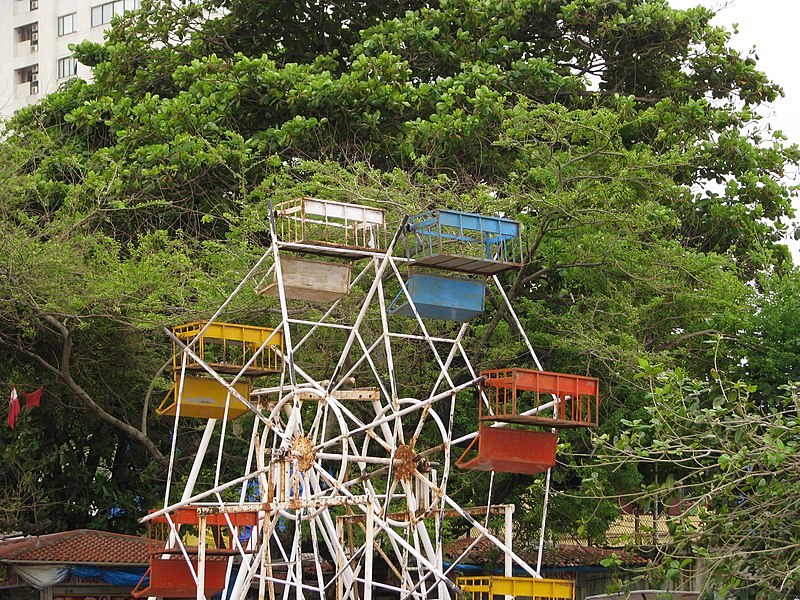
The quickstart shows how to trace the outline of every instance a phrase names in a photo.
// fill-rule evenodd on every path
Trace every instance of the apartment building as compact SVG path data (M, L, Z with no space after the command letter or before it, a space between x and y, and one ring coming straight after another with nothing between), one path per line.
M0 72L0 117L7 118L24 106L36 102L48 93L56 90L60 84L72 77L90 78L92 72L88 67L81 65L71 56L68 45L86 40L102 42L104 32L114 16L139 7L142 0L0 0L0 53L10 59L4 63Z

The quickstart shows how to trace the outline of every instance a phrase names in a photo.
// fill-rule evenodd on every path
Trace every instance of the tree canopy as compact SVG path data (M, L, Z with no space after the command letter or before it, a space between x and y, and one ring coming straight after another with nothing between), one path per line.
M660 466L660 479L650 482L640 496L663 503L676 499L678 510L666 517L672 540L659 548L666 555L658 562L662 578L677 580L681 569L697 558L710 579L706 586L721 597L750 598L790 598L800 591L797 542L798 480L796 474L798 454L798 385L789 383L769 395L760 394L757 386L741 381L731 381L719 372L711 381L692 378L681 368L667 371L643 362L643 373L652 385L647 418L630 420L615 439L617 457Z
M663 0L560 0L358 3L256 3L231 0L184 3L154 0L116 19L105 44L79 43L74 54L95 70L93 82L74 80L10 120L0 151L0 263L7 276L0 281L0 379L30 386L47 385L47 414L32 412L18 432L2 431L2 453L10 465L2 491L9 526L67 528L87 525L133 531L136 518L163 493L164 457L169 447L169 429L153 412L170 348L161 328L210 314L268 244L268 203L306 195L385 207L394 221L429 207L444 207L512 216L525 225L525 266L503 281L547 369L599 376L603 382L603 432L617 432L643 413L648 389L636 375L641 357L702 379L716 363L742 364L741 333L755 331L752 308L763 296L759 282L791 272L791 261L784 243L794 190L781 178L799 160L798 150L764 122L759 109L783 92L758 69L754 58L729 47L730 33L710 24L713 13L703 8L674 10ZM482 367L530 364L499 302L475 322L471 351ZM553 523L553 531L580 533L600 541L614 506L588 500ZM581 481L573 469L591 441L577 433L562 440L576 455L555 471L558 486L577 490ZM267 325L269 319L252 293L230 308L226 318ZM536 493L529 479L508 475L499 489L506 498ZM625 478L602 473L606 486L639 485L642 475L633 464ZM784 354L761 364L777 387L786 371ZM462 494L479 493L481 483L465 475ZM705 342L718 336L732 342L714 348ZM465 409L457 427L474 428ZM192 456L188 434L181 465Z

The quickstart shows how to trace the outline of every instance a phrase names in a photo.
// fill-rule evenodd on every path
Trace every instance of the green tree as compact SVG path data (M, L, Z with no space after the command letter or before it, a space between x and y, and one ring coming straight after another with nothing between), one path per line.
M635 377L640 355L705 373L714 360L705 339L749 327L748 283L763 274L787 271L790 256L781 242L793 192L779 180L799 152L762 122L757 108L782 93L747 57L727 47L729 33L710 25L706 9L674 10L663 0L545 0L514 2L457 2L324 5L329 18L321 35L315 19L323 4L283 7L272 22L261 17L268 4L217 1L180 4L154 0L116 20L104 45L84 43L74 49L79 60L94 67L94 82L75 81L9 120L2 151L0 259L7 277L0 282L0 342L11 357L1 365L3 379L48 384L64 424L87 411L108 433L107 440L124 440L140 479L114 488L133 508L136 484L158 497L165 454L169 445L167 426L151 415L156 398L147 391L166 384L159 370L170 351L160 327L208 315L270 242L265 223L269 203L306 195L384 206L392 219L433 206L505 214L522 220L527 242L523 268L502 278L547 369L599 375L603 382L604 429L612 432L641 408L646 390ZM470 349L481 367L531 364L499 299L490 297L491 307L475 325ZM246 294L225 317L266 325L271 319L252 294ZM499 489L506 498L522 492L531 480L509 476ZM464 497L480 497L484 482L469 473L461 479ZM110 441L100 470L79 475L89 484L115 465ZM589 447L586 435L564 436L577 455ZM578 487L573 469L561 468L557 477L563 486ZM76 515L109 514L81 500ZM465 409L456 425L460 432L476 428ZM20 438L6 436L6 446L21 456ZM54 517L37 509L24 516L30 522ZM220 18L208 12L222 5L230 11ZM421 365L413 387L431 373ZM192 456L187 443L180 466ZM84 435L76 426L68 439ZM65 487L56 471L53 485ZM733 349L722 360L739 358Z
M658 367L644 364L646 377L651 387L647 418L625 421L626 429L615 436L616 459L658 465L661 479L642 488L641 497L659 500L682 496L679 513L666 517L672 539L660 547L658 578L676 579L687 561L700 559L699 568L710 575L705 587L709 597L732 598L789 598L800 592L799 551L797 546L800 481L797 474L800 438L798 422L798 390L795 384L784 385L773 394L761 395L755 386L741 381L731 381L715 372L708 379L691 378L682 368L661 372Z
M740 378L756 386L761 397L782 396L780 389L788 381L800 381L800 364L798 360L800 340L800 273L795 269L782 276L764 276L760 281L761 292L751 300L752 321L741 335L735 337L730 345L735 346L741 357L737 364L732 365L729 370L731 377Z

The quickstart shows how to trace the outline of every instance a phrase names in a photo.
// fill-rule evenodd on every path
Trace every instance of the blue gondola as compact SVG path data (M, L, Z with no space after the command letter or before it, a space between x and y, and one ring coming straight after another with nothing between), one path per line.
M520 266L522 253L521 226L518 221L505 218L450 210L436 209L410 217L406 231L406 254L414 263L436 268L489 275Z
M424 318L465 322L482 313L484 309L485 287L484 281L422 274L413 274L406 283L408 291L420 316ZM390 314L413 316L411 305L401 290L387 309Z

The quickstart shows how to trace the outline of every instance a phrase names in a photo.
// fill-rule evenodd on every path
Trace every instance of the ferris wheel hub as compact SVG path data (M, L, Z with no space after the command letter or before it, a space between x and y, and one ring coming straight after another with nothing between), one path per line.
M408 480L412 479L416 470L416 454L411 446L406 444L401 444L396 450L394 456L393 467L396 477L401 480Z
M306 472L312 468L316 459L316 451L313 443L308 437L302 436L294 440L291 445L292 453L293 457L297 460L297 468L302 472Z

